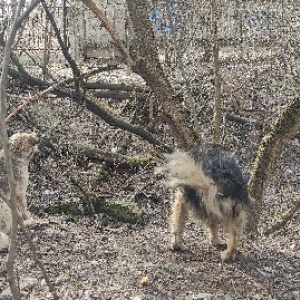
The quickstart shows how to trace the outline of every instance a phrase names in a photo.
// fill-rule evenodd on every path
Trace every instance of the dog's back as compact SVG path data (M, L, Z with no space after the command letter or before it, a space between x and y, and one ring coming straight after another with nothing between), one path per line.
M241 170L234 156L221 145L209 144L191 149L190 154L193 158L198 166L202 168L204 174L213 179L213 180L217 186L217 201L221 201L230 198L235 206L238 202L247 207L249 203L248 194Z

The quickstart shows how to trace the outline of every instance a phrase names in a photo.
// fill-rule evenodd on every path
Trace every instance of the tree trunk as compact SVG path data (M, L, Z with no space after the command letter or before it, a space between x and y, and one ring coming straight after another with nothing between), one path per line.
M267 134L263 138L260 144L253 167L249 187L250 195L255 199L255 206L253 212L253 218L250 230L256 233L258 228L259 217L262 209L263 201L269 182L277 160L284 148L299 131L300 129L300 96L296 96L290 103L288 106L278 118Z
M126 0L128 8L135 32L134 53L133 53L136 63L132 68L132 70L143 78L154 93L159 103L161 114L165 122L169 125L176 140L178 148L188 149L194 146L200 141L199 134L195 132L194 128L187 125L189 121L184 113L182 104L184 100L182 96L175 95L174 90L170 82L166 76L159 60L156 42L154 37L152 25L149 19L149 10L145 1Z

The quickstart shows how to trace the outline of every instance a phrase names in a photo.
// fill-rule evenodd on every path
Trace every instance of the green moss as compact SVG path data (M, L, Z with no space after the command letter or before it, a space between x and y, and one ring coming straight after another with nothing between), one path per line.
M139 165L144 166L150 163L152 159L147 157L129 157L128 160L128 162Z
M78 222L79 216L92 216L96 214L104 214L108 216L114 222L118 222L134 224L143 224L143 214L136 206L132 205L127 205L116 203L110 200L103 198L97 198L88 202L68 203L59 203L54 205L50 205L46 210L47 213L52 214L65 214L69 217Z
M107 177L108 173L106 168L105 165L102 164L98 164L96 167L96 171L93 178L93 181L96 183L102 180L106 177Z

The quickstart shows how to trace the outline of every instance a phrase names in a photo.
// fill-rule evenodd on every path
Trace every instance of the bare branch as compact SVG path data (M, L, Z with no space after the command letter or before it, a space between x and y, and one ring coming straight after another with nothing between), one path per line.
M87 91L80 89L79 91L65 90L55 87L51 93L63 98L68 97L72 99L79 105L85 105L87 109L94 113L110 125L123 129L136 135L140 137L151 144L157 147L160 151L165 152L172 152L173 150L171 147L162 143L149 132L142 127L138 126L132 124L127 122L122 118L113 110L107 106L104 102L97 98ZM40 89L45 89L50 87L50 84L40 79L32 77L27 73L19 72L15 70L10 68L9 71L10 76L20 79L27 84L34 86L38 85Z
M57 294L56 290L51 282L46 270L43 264L39 258L38 257L37 250L35 245L29 235L28 232L21 219L19 219L20 223L19 221L20 227L22 232L25 236L29 245L29 247L33 257L33 259L40 269L47 285L49 289L53 296L53 299L58 300L59 298Z
M265 231L266 236L267 235L271 234L280 229L287 224L287 223L294 215L300 208L300 199L298 199L291 209L282 216L281 220L274 224L269 229Z
M54 31L58 42L60 47L62 51L64 56L70 65L70 66L75 77L77 77L80 75L80 71L75 61L71 56L68 51L67 47L64 43L60 35L60 33L57 25L45 1L46 0L40 0L45 11L48 19L49 20Z
M47 88L41 92L38 93L33 96L29 97L11 113L6 117L5 121L6 123L10 121L13 117L17 116L20 112L31 104L39 100L46 95L52 92L59 87L70 83L78 79L79 78L69 78L55 85L51 86ZM97 69L92 71L81 75L80 74L79 79L86 78L94 75L102 71L103 69L104 68ZM106 67L105 70L107 70Z

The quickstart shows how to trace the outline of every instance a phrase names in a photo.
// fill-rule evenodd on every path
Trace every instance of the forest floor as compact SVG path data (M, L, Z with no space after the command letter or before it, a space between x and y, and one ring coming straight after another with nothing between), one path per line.
M107 125L95 116L68 100L53 99L49 98L27 110L10 124L10 132L34 130L42 136L50 136L56 150L41 146L41 152L32 161L30 168L30 185L28 191L29 208L35 220L29 227L29 232L38 249L39 255L61 299L103 299L107 300L140 299L184 299L188 300L215 299L300 299L300 232L299 213L283 228L271 235L262 234L254 240L244 238L233 261L225 262L221 261L219 251L209 246L205 231L200 222L190 219L185 230L186 251L177 253L169 250L170 235L169 224L170 207L173 195L171 191L165 188L163 180L156 181L153 176L154 167L163 161L152 155L152 147L130 134ZM282 155L274 174L264 203L260 228L262 233L285 212L299 196L300 156L299 141L296 137ZM78 182L87 186L90 192L120 203L133 206L144 215L142 224L121 223L104 214L98 214L91 217L68 213L48 214L46 209L59 203L81 203L82 196L70 178L75 178ZM38 267L35 263L24 236L20 234L16 266L22 289L22 299L53 299ZM248 177L263 131L251 125L243 125L227 121L224 142L237 156L244 173ZM79 145L135 157L151 157L149 163L132 167L122 163L108 164L105 160L93 161L81 155L73 155L72 148ZM229 111L234 113L238 110L240 116L252 118L260 122L274 119L276 112L287 104L278 102L268 103L254 102L250 112L238 103L239 97L235 96L236 102L227 103ZM113 100L108 103L130 120L139 107L129 101L118 102ZM204 136L211 136L207 124L211 124L212 115L211 106L207 104L202 111L201 124ZM0 293L8 287L5 268L6 253L0 253ZM167 126L158 121L155 134L170 145L174 143L170 137ZM141 123L143 118L136 117L135 122ZM17 100L10 94L11 103Z

